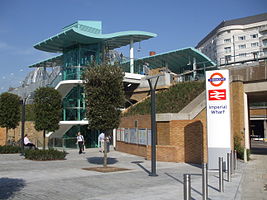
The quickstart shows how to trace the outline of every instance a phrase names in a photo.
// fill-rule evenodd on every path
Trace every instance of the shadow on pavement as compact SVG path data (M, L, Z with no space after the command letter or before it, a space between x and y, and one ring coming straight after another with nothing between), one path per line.
M139 163L143 163L143 161L132 161L134 162L130 162L136 164L138 166L142 169L149 175L150 173L151 172Z
M252 139L251 144L251 154L267 155L267 143L263 141L253 141Z
M103 157L90 157L88 158L87 159L87 160L89 163L94 164L103 165ZM114 164L118 162L119 161L115 158L109 157L107 159L107 164Z
M183 181L182 181L177 178L173 176L168 173L165 173L166 175L175 180L182 184L184 184ZM191 190L192 190L198 194L202 196L202 193L192 187L192 184L191 186ZM193 199L195 198L190 197ZM210 200L209 197L208 200ZM198 175L200 174L195 174ZM193 175L192 173L191 175Z
M9 178L0 178L0 199L8 199L15 196L15 193L19 191L25 187L26 185L25 181L23 179Z

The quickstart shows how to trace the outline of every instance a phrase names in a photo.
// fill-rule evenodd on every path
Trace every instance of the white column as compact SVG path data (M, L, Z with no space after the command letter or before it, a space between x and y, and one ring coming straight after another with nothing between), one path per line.
M195 80L197 72L196 70L197 68L196 62L196 58L193 58L193 77Z
M250 143L249 139L250 141L249 134L249 115L248 111L249 113L247 95L248 94L244 93L244 128L245 144L245 148L248 149L250 148Z
M264 125L264 141L267 142L267 120L265 120L263 121Z
M130 73L134 73L134 49L133 40L131 37L130 42Z
M113 147L116 148L116 129L113 129Z

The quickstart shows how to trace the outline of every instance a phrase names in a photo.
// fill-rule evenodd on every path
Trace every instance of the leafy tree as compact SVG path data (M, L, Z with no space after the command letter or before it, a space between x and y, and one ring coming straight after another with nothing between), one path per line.
M47 87L44 87L40 88L35 91L34 104L34 113L35 129L38 131L43 131L43 149L45 149L45 132L48 131L54 131L58 129L59 127L59 122L61 118L61 97L60 93L56 90L52 88Z
M106 63L99 64L94 64L85 71L84 76L85 99L86 101L86 115L89 122L89 126L94 129L102 131L106 133L111 130L118 127L120 120L120 115L121 113L120 108L122 108L125 102L124 90L123 83L123 77L124 75L122 70L119 66L115 65L111 65ZM106 166L107 157L105 149L104 158L104 166Z
M94 128L94 129L106 131L112 129L117 128L119 124L121 111L119 110L124 106L125 100L123 84L123 73L120 67L115 65L105 64L97 65L96 63L85 72L84 76L85 84L84 82L85 89L86 111L86 115L89 121L90 127Z
M8 129L14 129L18 126L20 119L20 99L17 95L6 92L0 95L0 126L4 128L6 128L6 143L7 145L8 133Z
M26 114L25 119L27 121L34 121L34 105L32 104L26 104L25 107L25 116Z

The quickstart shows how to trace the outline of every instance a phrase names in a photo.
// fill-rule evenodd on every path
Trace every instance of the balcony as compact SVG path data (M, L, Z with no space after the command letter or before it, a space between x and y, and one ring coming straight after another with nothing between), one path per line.
M267 32L267 25L264 25L259 27L259 31L260 33L265 32Z

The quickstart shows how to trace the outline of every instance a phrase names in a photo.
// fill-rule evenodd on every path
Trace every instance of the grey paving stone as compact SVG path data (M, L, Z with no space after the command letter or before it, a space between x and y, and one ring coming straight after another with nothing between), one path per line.
M79 156L77 150L68 150L67 160L61 161L34 161L26 160L22 157L18 155L0 155L0 199L29 200L33 199L82 200L90 199L91 200L125 200L133 199L164 200L183 199L183 173L192 173L192 195L193 199L202 199L202 191L201 170L198 166L181 163L177 163L157 162L157 169L158 177L151 177L147 175L150 169L150 161L144 159L144 158L115 151L111 151L108 156L112 158L110 166L126 168L131 170L109 173L104 173L82 170L82 168L100 166L102 153L99 153L97 149L86 149L86 153ZM225 192L221 193L218 190L218 172L209 172L209 198L217 200L241 199L242 193L245 186L241 184L241 180L250 180L251 176L242 176L242 171L251 169L242 162L238 163L239 168L233 176L231 182L225 182Z

